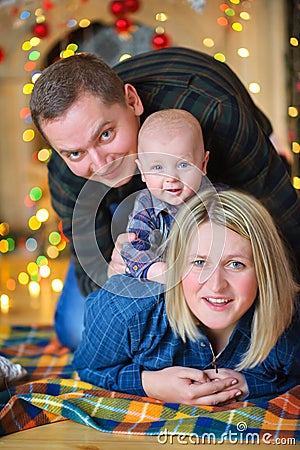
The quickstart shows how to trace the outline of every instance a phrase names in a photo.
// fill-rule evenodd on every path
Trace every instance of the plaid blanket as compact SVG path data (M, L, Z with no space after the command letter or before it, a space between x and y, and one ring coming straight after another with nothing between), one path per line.
M153 399L107 391L95 386L80 381L71 367L72 355L67 349L60 346L56 340L52 327L18 327L0 328L1 353L24 366L28 372L28 378L18 385L0 393L0 436L41 425L67 419L92 427L102 432L147 435L156 435L160 443L173 442L178 438L180 443L219 443L223 442L240 443L294 444L300 441L300 386L269 401L261 399L256 402L238 402L223 406L210 406L196 407L178 404L162 403Z

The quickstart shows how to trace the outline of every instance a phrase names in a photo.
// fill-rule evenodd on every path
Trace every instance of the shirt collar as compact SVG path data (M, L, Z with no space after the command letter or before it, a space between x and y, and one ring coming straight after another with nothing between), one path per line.
M151 194L152 200L153 205L157 215L159 212L165 211L170 214L173 215L175 215L178 211L179 208L173 205L168 204L168 203L161 200L157 198Z

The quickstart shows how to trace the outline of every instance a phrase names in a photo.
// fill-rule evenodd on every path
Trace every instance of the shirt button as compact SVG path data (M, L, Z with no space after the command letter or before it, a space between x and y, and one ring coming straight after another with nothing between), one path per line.
M206 347L206 344L203 342L201 342L200 345L202 347Z

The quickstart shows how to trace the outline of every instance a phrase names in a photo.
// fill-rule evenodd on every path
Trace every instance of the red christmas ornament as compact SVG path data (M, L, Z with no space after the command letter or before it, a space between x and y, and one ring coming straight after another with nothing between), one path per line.
M0 48L0 63L1 63L5 60L6 54L5 50L1 47Z
M130 19L126 18L119 18L115 23L115 27L117 32L119 33L128 32L131 26L132 26L132 22Z
M50 0L44 0L43 3L43 7L45 10L49 10L53 8L54 5L52 1Z
M152 45L153 49L157 50L163 48L169 47L171 43L171 40L169 36L165 33L160 33L162 34L155 34L152 39Z
M116 0L111 2L110 1L109 9L110 7L110 11L114 16L118 17L121 17L125 15L126 11L125 3L124 1Z
M126 0L124 1L126 12L130 13L134 13L138 11L140 7L140 1L138 0Z
M46 23L45 22L43 23L34 25L32 30L35 36L36 36L41 39L47 37L49 33L49 29Z

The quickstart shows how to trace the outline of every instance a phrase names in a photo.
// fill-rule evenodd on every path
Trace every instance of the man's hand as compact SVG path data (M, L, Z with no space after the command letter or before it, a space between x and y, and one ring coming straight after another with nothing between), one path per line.
M118 237L115 244L114 250L113 250L107 273L108 278L109 278L114 275L118 274L122 274L126 273L126 265L120 253L124 244L132 241L136 238L134 233L123 233L118 236Z
M242 395L241 390L235 387L239 381L234 377L230 376L222 379L210 380L206 372L197 369L175 366L156 371L142 371L142 382L144 390L148 396L160 400L167 402L178 403L193 405L215 405L235 400L238 396Z

